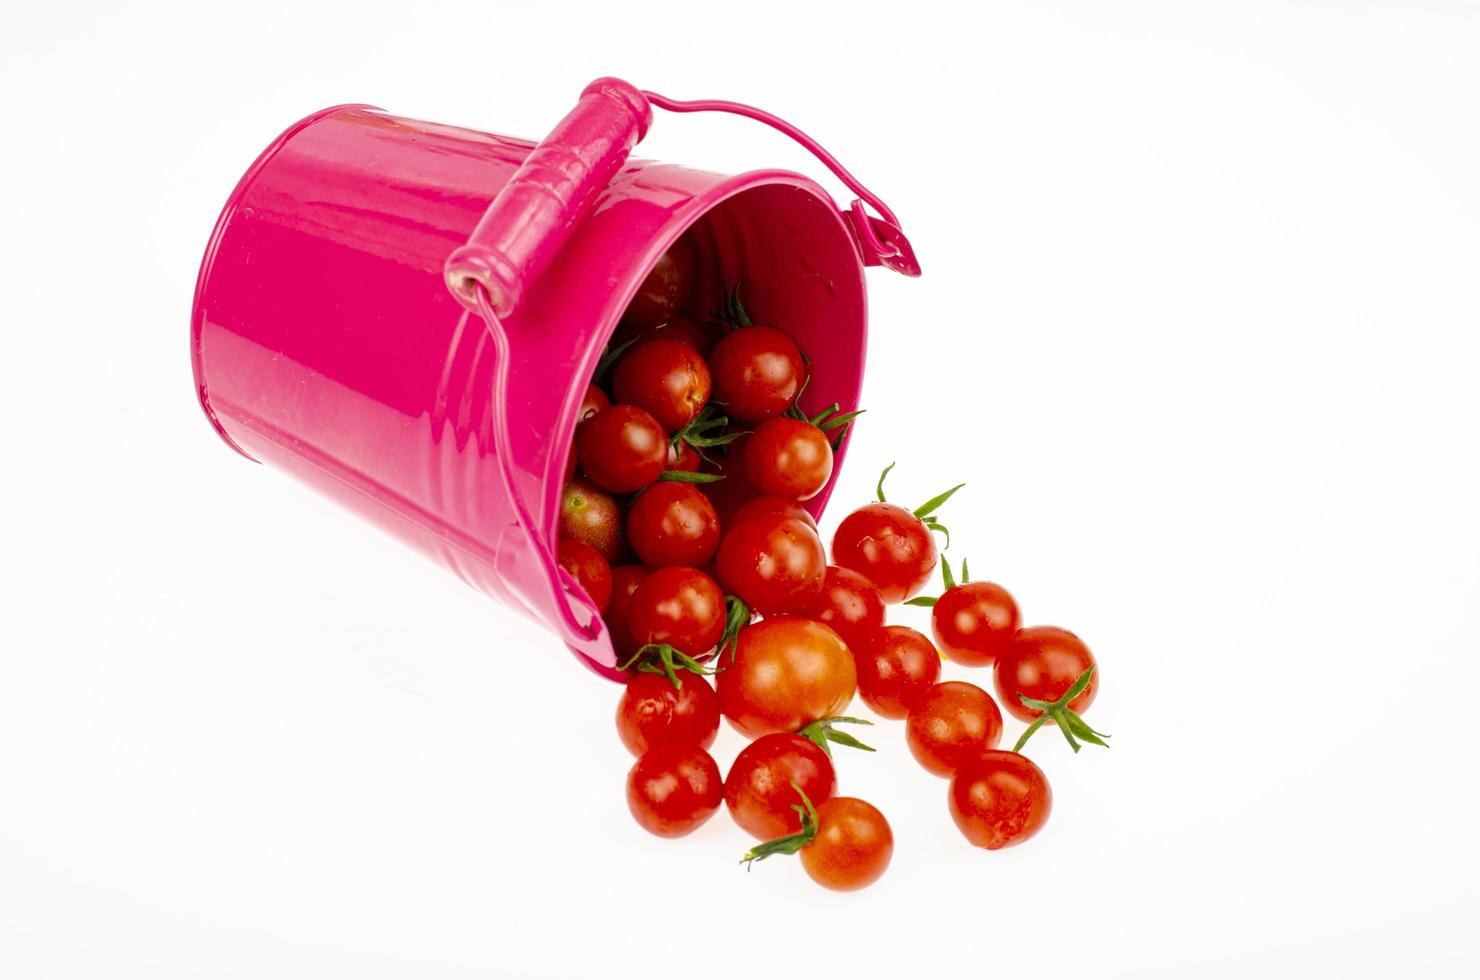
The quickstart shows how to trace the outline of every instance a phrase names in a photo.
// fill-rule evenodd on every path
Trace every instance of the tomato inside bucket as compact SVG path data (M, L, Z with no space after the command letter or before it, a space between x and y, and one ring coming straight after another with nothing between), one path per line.
M555 522L561 540L562 562L602 607L610 601L610 565L616 565L618 582L632 584L657 567L711 565L698 576L724 581L712 563L718 540L749 500L786 491L758 483L753 467L768 433L788 426L823 458L811 484L791 494L803 516L820 513L838 469L859 391L863 359L864 292L857 254L839 228L835 210L807 190L785 184L760 184L723 198L682 231L644 272L619 320L589 383L576 391L576 439L568 454L551 460L569 469ZM629 596L620 593L609 623L619 663L636 649L623 611ZM586 544L602 554L575 557ZM815 539L815 523L808 516L806 533ZM718 594L706 581L703 586L710 601ZM666 441L666 455L651 448Z

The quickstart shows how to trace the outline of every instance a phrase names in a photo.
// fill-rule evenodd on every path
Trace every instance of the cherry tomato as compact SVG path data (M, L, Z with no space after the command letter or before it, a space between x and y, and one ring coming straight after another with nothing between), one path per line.
M1020 624L1020 615L1016 602L1007 590L992 582L970 582L945 590L932 609L931 624L935 641L942 653L954 662L967 666L983 666L991 664L1010 643Z
M797 398L806 374L806 365L798 347L784 332L768 326L750 326L730 332L716 344L709 357L714 400L725 403L726 414L745 422L755 423L780 415Z
M612 573L607 560L592 546L584 542L571 539L563 539L558 542L557 553L558 563L572 575L603 616L608 607L612 592Z
M682 687L676 688L665 675L637 672L630 676L617 709L616 720L618 733L623 743L634 756L641 756L653 747L675 743L696 745L707 750L716 740L719 721L718 699L706 678L686 671L681 673Z
M586 391L577 415L577 423L578 427L603 409L610 407L612 403L603 389L594 384L589 384Z
M628 773L627 796L630 811L641 826L655 835L672 838L686 835L705 823L719 807L723 799L721 775L712 757L700 746L690 743L658 745L641 756Z
M703 566L713 557L720 541L720 524L712 504L706 495L692 485L678 482L657 482L639 494L629 509L627 523L628 540L639 557L650 566Z
M925 693L910 711L906 726L907 742L917 761L928 771L939 776L948 776L965 763L996 747L1001 737L1003 725L999 709L988 693L973 684L956 681L937 683Z
M785 417L771 418L759 425L744 443L744 466L749 483L760 493L798 500L806 500L820 492L830 478L833 470L833 452L825 432L809 422Z
M876 629L864 643L854 649L860 695L874 712L885 718L904 719L936 685L941 669L940 655L928 639L917 631L905 626L894 625Z
M793 783L815 804L830 798L836 790L836 775L830 757L811 740L792 733L772 733L756 739L737 755L725 780L725 799L732 817L743 830L763 841L798 832L802 827L801 817L791 808L799 802Z
M614 494L638 490L657 480L663 471L668 456L668 438L662 427L647 411L632 405L615 405L599 411L579 427L576 436L576 448L581 468L591 481Z
M1024 721L1034 721L1042 712L1022 704L1018 695L1041 701L1054 702L1063 696L1084 671L1095 664L1094 658L1083 642L1073 633L1056 627L1038 626L1019 630L1005 651L997 656L994 672L995 687L1002 703L1013 716ZM1069 703L1068 707L1076 713L1082 713L1092 702L1097 692L1099 673L1097 668L1085 689Z
M856 655L870 634L884 627L886 616L885 606L877 590L867 578L855 572L831 564L826 570L822 589L816 600L805 612L808 617L824 623L834 629L844 640Z
M668 455L665 469L671 471L698 472L704 462L695 449L686 442L679 439L678 443L670 442Z
M799 851L803 868L814 881L832 890L849 891L863 888L878 880L888 867L893 851L893 835L887 820L877 808L862 800L849 797L834 797L816 805L817 821L816 837Z
M645 580L649 573L647 569L639 565L624 565L611 568L612 586L611 598L603 617L615 652L619 657L624 659L634 654L641 645L632 632L630 621L631 599L639 585Z
M884 601L889 604L899 603L918 594L930 578L938 563L938 552L932 534L918 517L903 507L888 503L871 503L859 508L844 518L834 534L832 552L834 563L866 576L878 589Z
M575 450L574 443L572 443L567 454L566 464L564 474L564 480L567 482L574 478L577 472L577 458Z
M696 258L692 243L686 238L678 241L660 257L644 279L623 314L623 321L639 329L661 324L680 311L687 300L693 284Z
M791 616L773 616L740 630L733 661L717 675L717 689L723 713L737 730L751 738L774 732L794 732L817 720L841 714L856 692L856 673L853 659L840 637L823 623Z
M613 392L618 402L637 406L648 412L670 433L681 429L697 415L709 399L711 384L710 373L703 357L692 347L677 340L658 338L634 345L618 362L613 377Z
M738 525L751 517L766 514L795 518L802 521L816 531L817 527L815 518L799 502L776 496L758 496L748 500L736 509L731 516L729 522L731 526Z
M826 560L822 544L815 531L799 519L763 514L733 525L721 540L716 560L721 580L729 591L740 597L755 611L764 615L801 612L810 607L822 590L826 569Z
M1052 795L1046 777L1032 761L1015 752L989 751L961 766L952 778L949 794L950 810L959 829L973 845L993 850L1020 843L1040 831L1051 813Z
M669 567L653 571L637 588L630 601L629 622L633 635L640 645L667 643L679 651L692 657L702 656L715 648L723 634L726 617L724 597L717 584L705 573L694 568Z
M609 561L615 561L621 552L622 538L622 523L620 506L612 496L584 479L578 477L568 481L563 491L558 533L560 538L581 541L592 546Z

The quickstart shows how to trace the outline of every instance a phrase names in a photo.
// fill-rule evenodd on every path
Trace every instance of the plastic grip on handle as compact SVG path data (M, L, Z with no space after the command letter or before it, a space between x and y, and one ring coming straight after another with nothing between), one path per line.
M644 95L629 83L615 78L600 78L586 87L576 105L531 152L508 183L496 195L466 243L450 254L443 270L449 290L470 312L479 312L478 284L485 289L493 311L502 318L511 315L524 290L550 263L652 124L652 109Z

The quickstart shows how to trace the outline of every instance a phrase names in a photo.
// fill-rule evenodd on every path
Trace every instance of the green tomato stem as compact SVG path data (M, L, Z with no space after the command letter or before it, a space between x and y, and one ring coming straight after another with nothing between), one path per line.
M870 752L877 751L846 732L836 730L833 726L837 723L872 725L868 720L844 716L834 716L817 720L799 730L797 734L813 742L821 748L831 758L832 754L829 742Z
M680 669L702 676L714 674L714 669L666 643L646 644L618 667L622 670L634 669L640 672L664 674L677 690L681 690L683 685L676 671Z
M791 786L801 799L803 805L791 807L801 816L802 827L799 832L759 844L747 851L740 861L749 870L754 861L763 860L775 854L795 854L814 840L818 829L818 820L816 812L810 800L797 784L793 781Z
M877 502L883 503L887 501L884 491L884 483L891 470L895 467L896 463L892 461L882 472L877 483L876 494Z
M1028 727L1016 743L1013 751L1020 752L1031 736L1050 720L1056 724L1076 755L1081 747L1075 736L1084 741L1104 747L1110 747L1102 740L1111 736L1092 729L1082 718L1069 707L1070 702L1086 689L1095 671L1095 665L1091 665L1075 681L1057 701L1049 702L1029 698L1019 694L1019 700L1026 706L1041 712L1040 716Z

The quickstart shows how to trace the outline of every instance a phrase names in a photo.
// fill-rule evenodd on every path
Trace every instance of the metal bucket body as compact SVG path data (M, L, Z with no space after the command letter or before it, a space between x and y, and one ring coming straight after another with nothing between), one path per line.
M192 353L199 401L223 438L248 457L283 468L451 568L469 584L553 627L596 669L610 673L614 657L603 627L577 587L562 596L537 569L553 561L565 464L582 395L620 315L647 272L670 245L689 229L701 256L696 295L718 297L722 282L743 281L753 317L791 332L812 361L806 407L857 404L865 352L866 300L858 237L826 192L798 173L761 171L730 177L647 161L626 161L503 322L510 346L508 404L491 399L494 359L484 323L449 293L443 268L537 144L348 106L321 111L286 131L245 174L220 216L200 271L193 314ZM564 603L596 622L595 636L575 638L560 628ZM502 480L506 466L535 526L526 534ZM497 411L507 412L508 452L498 454L492 424ZM807 504L820 513L832 486Z

